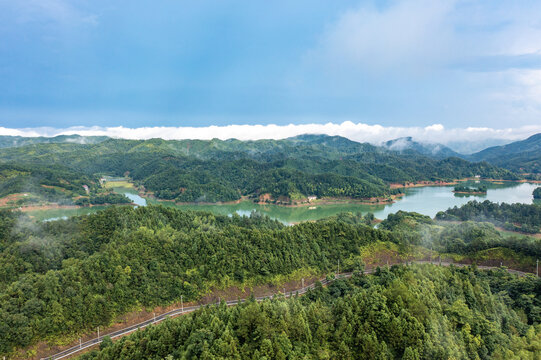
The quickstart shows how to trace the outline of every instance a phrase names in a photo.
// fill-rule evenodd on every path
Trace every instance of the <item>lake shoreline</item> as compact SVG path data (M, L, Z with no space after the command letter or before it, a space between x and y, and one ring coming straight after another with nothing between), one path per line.
M388 197L378 197L359 199L345 197L343 198L323 198L310 201L289 204L277 202L253 201L248 197L244 196L237 200L225 202L175 202L172 200L160 200L154 197L152 199L159 202L164 201L173 203L180 206L206 206L235 205L244 202L249 202L254 204L263 206L266 205L271 205L283 207L306 207L322 205L358 204L359 205L385 205L394 203L396 199L404 196L404 192L400 194L391 195Z
M147 201L147 205L151 204L170 203L176 206L218 206L237 205L243 202L250 202L256 205L271 205L289 208L334 205L387 205L392 204L405 195L405 193L395 194L388 197L378 197L359 199L343 197L345 198L323 198L310 201L306 199L301 202L293 203L254 201L248 196L241 196L241 198L236 200L219 202L176 202L173 200L159 199L151 192L140 191L140 189L123 186L118 188L123 188L137 191L138 195ZM401 189L443 186L450 186L455 185L461 182L472 181L484 181L497 184L507 182L540 184L541 181L523 179L519 180L491 179L464 178L451 181L421 181L413 183L399 184L401 183L389 183L390 189ZM48 204L24 206L18 207L2 205L0 201L0 209L16 209L25 212L41 210L64 209L81 209L96 206L126 205L139 206L134 202L127 204L92 204L88 206ZM485 195L488 193L482 192L452 192L456 194L467 195ZM5 197L6 198L20 194L13 194ZM117 186L110 186L114 189Z
M338 197L334 198L331 197L318 199L312 201L305 199L299 202L291 203L278 202L254 201L250 196L242 195L240 199L229 201L207 202L175 202L175 200L159 199L151 192L142 191L134 186L133 188L138 192L138 195L145 199L150 199L159 203L164 202L171 203L177 206L219 206L236 205L245 202L251 202L257 205L274 205L288 208L317 206L349 204L366 205L386 205L394 203L400 198L406 193L393 194L388 197L376 197L360 199L349 198L347 197L342 198ZM523 179L519 180L489 179L471 178L463 178L450 181L422 181L402 184L398 183L389 183L390 190L397 189L401 189L440 186L450 186L459 184L460 182L473 181L482 181L491 182L496 184L505 182L528 183L537 183L536 181ZM486 193L468 192L454 192L458 194L475 195L486 195ZM263 198L270 199L270 197L262 195Z
M401 183L390 183L389 185L391 189L406 188L411 188L431 186L450 186L459 184L460 182L475 181L484 181L493 183L498 184L498 183L502 184L505 182L528 183L540 183L541 185L541 180L535 180L521 179L517 180L501 179L474 178L473 178L464 178L460 179L455 179L451 181L430 181L406 182L405 184Z
M428 186L407 189L393 198L393 201L375 202L358 199L319 199L300 204L255 203L253 198L245 196L233 202L217 204L176 204L172 201L157 201L147 198L147 205L159 205L193 211L208 211L220 215L231 215L235 213L248 216L251 212L256 211L288 224L319 219L325 217L333 216L340 212L365 213L371 212L378 218L384 219L389 214L400 210L417 212L434 217L438 211L443 211L454 206L460 206L467 202L466 195L452 193L453 188L448 186ZM493 185L487 182L490 189L485 198L491 201L498 202L515 202L532 203L531 196L536 184L511 183L507 182L506 185ZM82 215L95 212L107 207L97 206L84 208L73 206L65 206L61 209L57 204L48 209L44 206L26 209L29 215L39 220L43 220ZM130 198L140 206L145 204L145 199L139 197L140 192L133 189L129 193L138 199Z

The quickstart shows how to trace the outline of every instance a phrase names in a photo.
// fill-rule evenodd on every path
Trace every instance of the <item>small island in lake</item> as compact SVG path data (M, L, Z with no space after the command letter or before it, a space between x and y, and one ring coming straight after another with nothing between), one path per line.
M481 195L486 195L487 193L487 187L483 185L480 186L476 188L465 186L455 186L453 192L457 194Z

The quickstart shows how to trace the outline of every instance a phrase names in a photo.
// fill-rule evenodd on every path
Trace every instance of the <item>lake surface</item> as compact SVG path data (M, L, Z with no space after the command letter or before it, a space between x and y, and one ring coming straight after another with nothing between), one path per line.
M379 205L345 204L316 205L314 210L306 206L300 207L288 207L273 205L260 205L247 201L237 204L215 205L176 205L170 202L164 202L142 198L134 189L123 188L114 190L127 195L137 206L144 206L148 203L156 204L183 209L210 211L217 214L228 215L235 213L242 215L249 215L254 210L285 223L294 223L328 217L344 211L365 213L372 212L378 219L385 219L389 213L394 213L400 210L416 212L434 217L438 211L442 211L455 206L460 206L472 200L498 202L531 204L533 200L532 192L540 184L520 183L514 183L508 182L501 184L480 181L481 183L468 182L464 184L472 186L486 185L488 190L486 195L461 195L452 193L453 186L432 186L406 189L404 196L393 204ZM37 210L28 213L39 220L50 220L77 215L92 213L104 208L100 206L88 208Z
M129 198L132 202L138 206L143 206L147 205L147 200L139 195L138 192L131 188L113 188L113 190L117 193L122 194Z

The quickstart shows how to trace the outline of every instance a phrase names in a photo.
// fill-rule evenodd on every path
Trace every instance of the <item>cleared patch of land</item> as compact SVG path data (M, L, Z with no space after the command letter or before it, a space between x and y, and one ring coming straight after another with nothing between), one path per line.
M104 187L108 189L117 188L135 188L133 184L130 181L124 180L120 181L107 181L104 183Z

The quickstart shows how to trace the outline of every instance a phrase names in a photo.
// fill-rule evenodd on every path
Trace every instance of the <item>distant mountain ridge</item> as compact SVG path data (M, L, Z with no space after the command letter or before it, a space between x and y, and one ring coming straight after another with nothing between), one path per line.
M243 196L282 203L301 201L309 196L332 198L367 199L376 198L387 201L399 191L388 184L422 181L446 181L478 175L489 178L519 179L515 174L484 162L474 163L455 157L443 159L423 155L413 150L404 154L366 143L359 143L340 136L316 135L302 135L286 139L246 141L235 140L171 140L155 139L145 140L107 139L96 144L58 143L45 143L0 149L0 164L32 166L61 165L67 170L92 178L104 175L127 176L158 198L180 202L204 202L237 201Z
M158 138L146 140L137 140L117 139L101 136L62 135L53 137L0 136L0 148L5 149L32 146L37 157L43 150L43 156L55 156L54 152L70 154L73 145L91 146L97 154L111 153L111 149L133 153L156 151L165 154L208 160L226 155L230 159L237 159L249 157L257 161L275 161L281 159L304 157L322 157L328 160L337 160L352 157L361 162L388 161L384 156L394 154L410 157L421 156L439 160L458 158L476 162L482 161L520 173L541 174L541 134L533 135L527 139L499 146L493 146L470 155L460 154L449 147L438 143L427 143L416 141L411 137L404 137L386 141L378 146L368 143L362 143L340 136L333 136L322 134L305 134L279 140L269 139L243 141L235 139L221 140L217 139L207 140L166 140ZM4 162L11 156L5 152Z
M485 161L521 173L541 173L541 132L526 139L501 146L494 146L473 154L467 157L470 161Z

